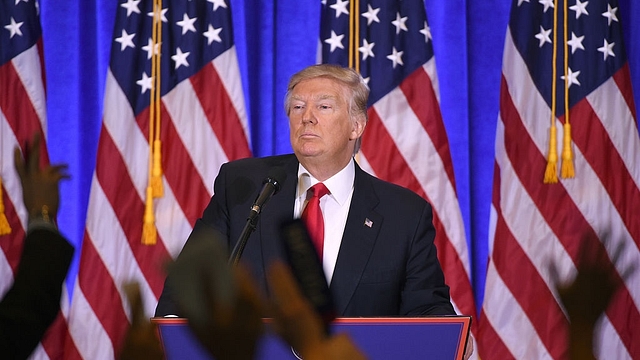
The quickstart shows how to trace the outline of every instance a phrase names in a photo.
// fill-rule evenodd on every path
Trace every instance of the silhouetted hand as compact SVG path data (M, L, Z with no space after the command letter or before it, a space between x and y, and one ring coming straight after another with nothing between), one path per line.
M140 291L139 284L135 283L125 284L124 288L131 310L131 325L127 331L122 349L119 358L121 360L135 360L139 359L156 360L160 360L164 359L164 354L159 341L156 328L150 323L149 319L145 317L144 312L142 299Z
M24 160L18 147L14 149L14 159L15 167L21 181L23 192L23 199L30 218L40 217L45 213L54 221L59 205L59 196L58 183L61 179L70 178L66 172L67 165L48 165L40 170L40 137L37 133L33 138L31 145L27 147L26 156Z
M255 353L257 341L263 332L262 311L262 299L259 295L257 289L248 272L243 266L233 267L231 273L235 287L236 298L234 302L230 304L216 300L214 289L216 285L213 280L205 276L198 279L202 282L202 295L212 311L207 313L209 318L203 319L192 319L187 316L190 327L200 342L217 360L247 360L252 359Z

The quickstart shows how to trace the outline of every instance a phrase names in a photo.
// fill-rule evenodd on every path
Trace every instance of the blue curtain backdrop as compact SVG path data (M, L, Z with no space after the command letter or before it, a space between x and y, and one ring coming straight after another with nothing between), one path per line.
M491 200L495 129L499 106L499 91L503 43L511 5L511 0L425 0L427 13L431 28L440 85L442 113L450 142L461 209L472 254L473 281L477 304L481 305L488 248L488 223ZM72 179L61 184L62 199L59 220L60 229L78 249L68 285L71 289L78 262L101 123L103 91L112 40L112 30L118 3L113 0L40 0L45 52L48 104L48 143L52 163L68 163ZM250 125L252 151L256 157L290 152L288 122L283 110L283 99L288 79L293 73L315 62L318 38L320 1L280 0L232 0L232 6L235 36ZM637 0L620 0L620 19L625 27L626 45L635 93L636 104L640 103L640 5Z

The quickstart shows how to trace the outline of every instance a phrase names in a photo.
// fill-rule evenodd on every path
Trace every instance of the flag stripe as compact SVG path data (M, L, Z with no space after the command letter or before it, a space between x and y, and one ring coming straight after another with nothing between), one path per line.
M198 97L199 101L203 108L207 118L228 158L241 158L250 156L247 138L245 134L241 123L227 92L225 92L222 82L218 74L213 65L207 65L201 70L201 74L197 74L191 78L191 82ZM215 120L225 116L230 116L225 122Z
M407 102L418 118L439 156L442 160L442 165L455 193L456 190L453 167L446 130L442 121L433 121L433 119L442 119L440 109L431 80L426 72L425 67L433 65L434 59L432 58L429 63L415 71L404 80L399 86L405 96L408 100Z
M143 245L140 240L142 235L142 216L136 217L131 214L144 214L144 205L140 198L136 196L133 185L127 177L116 178L111 173L126 173L126 168L111 138L103 130L100 137L101 146L98 152L97 162L104 162L109 161L110 168L102 167L96 168L96 176L112 209L127 209L127 212L116 210L114 214L129 244L123 243L122 247L129 247L133 255L132 261L138 264L145 279L157 297L161 294L164 283L164 276L158 272L160 264L170 257L161 240L153 247ZM86 289L85 294L90 295Z
M577 124L573 128L572 135L575 143L599 178L609 195L614 206L617 210L636 245L640 247L640 224L636 215L640 213L640 190L634 182L613 142L606 134L606 130L592 108L585 100L577 104L572 110L572 115L578 118L589 126L581 126ZM607 171L608 165L618 170L616 177L612 177Z

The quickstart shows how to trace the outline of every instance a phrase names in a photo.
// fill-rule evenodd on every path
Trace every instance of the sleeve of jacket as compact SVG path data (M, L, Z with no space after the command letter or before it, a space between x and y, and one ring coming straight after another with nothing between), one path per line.
M35 348L45 332L54 320L59 311L62 286L72 259L74 249L60 233L54 230L46 229L36 229L28 232L18 268L13 284L0 303L0 354L9 358L26 358Z

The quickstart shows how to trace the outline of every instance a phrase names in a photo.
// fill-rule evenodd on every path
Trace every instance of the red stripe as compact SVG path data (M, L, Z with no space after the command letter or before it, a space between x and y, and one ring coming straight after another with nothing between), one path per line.
M515 359L515 357L505 345L504 343L493 327L486 318L488 317L483 311L480 316L480 335L477 340L478 352L478 357L484 359L499 359L506 360ZM526 342L526 339L522 340Z
M123 285L121 284L116 285L113 279L106 268L91 239L88 233L85 232L82 249L80 269L78 273L78 281L87 301L110 339L114 349L114 354L120 348L124 335L129 325L125 312L122 306L122 300L116 287ZM76 319L81 322L83 319Z
M636 129L637 127L637 115L634 100L632 87L630 79L630 74L628 62L623 66L612 76L619 89L633 117L636 122Z
M44 335L41 343L45 351L50 359L64 359L68 360L73 359L81 359L77 349L74 344L69 335L69 330L66 321L62 312L59 312L56 318Z
M422 197L427 198L424 190L398 150L393 140L382 123L376 111L372 107L368 109L369 120L367 126L367 130L364 134L363 137L361 150L376 174L380 178L394 183L407 188L415 192Z
M41 165L48 164L48 156L46 148L46 140L38 116L26 90L11 60L0 67L0 108L4 114L24 154L26 143L31 141L36 132L40 134L41 142L41 148L40 161Z
M162 291L165 277L161 269L164 263L170 256L158 233L158 241L156 245L150 246L141 244L141 238L143 225L144 205L128 175L128 171L120 154L105 128L101 131L97 161L96 175L108 200L111 205L127 239L132 252L145 278L155 295L159 297ZM99 214L89 214L93 216L99 216ZM112 250L117 253L117 248Z
M620 216L638 248L640 248L640 223L637 218L640 213L640 192L620 155L608 135L600 120L587 100L583 99L571 109L572 138L604 186ZM608 94L601 94L602 97Z
M202 68L199 72L190 78L191 83L209 122L228 159L232 160L251 156L247 139L243 129L242 124L233 104L226 91L217 72L211 62Z
M528 136L522 136L528 132L522 124L517 111L508 94L506 81L503 76L502 81L501 110L502 118L505 125L505 143L506 151L517 175L547 223L556 235L572 259L574 263L579 263L581 259L587 258L592 259L598 254L606 254L606 250L603 246L594 230L584 218L581 212L573 202L561 183L544 185L541 180L547 163ZM628 328L632 324L640 324L640 314L635 306L622 309L606 311L608 315L612 311L610 319L619 334L621 339L631 354L640 354L640 342L634 341ZM622 287L620 296L627 298L631 297L626 287ZM601 265L612 267L611 261L607 257ZM618 282L622 283L618 273L614 273ZM626 318L620 314L626 313Z
M454 192L456 192L455 178L447 133L443 123L439 104L430 78L422 66L410 75L401 83L399 87L405 95L411 108L428 134L435 148L441 159L446 173L452 185Z

